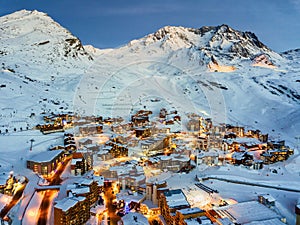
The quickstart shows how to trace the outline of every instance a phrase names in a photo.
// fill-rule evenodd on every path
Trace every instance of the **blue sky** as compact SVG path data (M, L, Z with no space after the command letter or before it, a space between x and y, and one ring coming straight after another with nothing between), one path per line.
M235 29L254 32L260 40L272 49L279 52L300 47L300 0L253 0L249 1L239 0L153 0L112 0L110 1L104 0L0 0L0 16L8 14L21 9L26 9L31 10L36 9L48 13L52 18L65 27L82 40L83 44L91 44L96 47L103 48L117 47L125 44L131 40L139 38L151 33L164 26L168 25L183 26L197 28L207 25L216 25L227 24Z

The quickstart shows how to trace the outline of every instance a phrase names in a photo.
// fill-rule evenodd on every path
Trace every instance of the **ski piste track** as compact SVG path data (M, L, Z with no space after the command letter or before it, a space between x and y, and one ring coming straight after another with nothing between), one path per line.
M252 186L254 186L266 188L270 188L284 191L297 192L299 192L300 194L300 189L289 188L285 187L276 186L272 185L262 184L251 182L241 181L235 180L224 178L209 176L207 177L203 177L202 180L206 180L213 179L226 182L245 185Z

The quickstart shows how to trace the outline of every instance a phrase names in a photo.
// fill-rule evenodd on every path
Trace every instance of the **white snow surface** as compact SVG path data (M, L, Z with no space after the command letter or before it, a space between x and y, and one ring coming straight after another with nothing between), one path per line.
M82 46L79 40L42 12L22 10L0 18L0 55L2 66L0 73L0 143L1 147L0 172L6 175L12 170L29 178L30 182L25 190L25 195L19 206L14 207L16 217L20 217L29 200L33 196L37 205L42 196L34 196L32 190L37 183L37 176L26 168L26 161L37 153L46 151L51 144L62 144L62 134L53 134L45 136L31 128L42 121L42 113L75 111L84 114L93 114L107 116L124 116L127 120L135 110L146 108L157 114L162 106L168 110L178 110L184 122L188 113L193 112L211 117L214 122L237 124L250 129L259 129L274 139L286 139L290 147L295 147L295 153L287 162L274 164L258 172L228 165L220 168L208 168L203 174L213 176L221 176L228 179L245 180L289 187L299 187L299 145L294 137L300 136L300 78L300 71L299 67L300 51L296 50L278 54L257 41L253 34L236 31L225 25L217 27L205 27L198 29L168 26L137 40L132 41L121 48L101 50L88 46ZM257 194L271 194L276 200L276 205L287 220L288 224L295 224L294 208L300 193L250 186L233 184L210 179L206 184L218 190L221 196L226 199L233 198L239 202L257 199ZM209 196L194 185L195 172L188 174L162 174L173 189L179 188L183 190L192 206L201 207L207 203ZM265 55L277 68L253 67L253 58L261 54ZM221 72L210 72L207 65L214 60L220 65L233 66L237 69L229 73ZM35 140L32 151L29 151L31 138ZM279 174L272 174L271 169L276 169ZM181 129L185 130L185 123L181 122Z
M252 33L237 31L225 25L214 27L203 27L199 29L167 26L138 40L134 40L121 48L100 50L90 46L82 46L79 40L43 12L22 10L0 18L2 31L0 38L0 56L3 62L1 75L0 126L1 132L25 129L41 121L41 113L70 111L107 116L124 116L128 118L134 111L145 107L157 112L162 107L169 109L177 109L181 114L183 122L187 112L201 113L213 118L213 121L237 124L269 132L271 136L289 139L291 144L295 144L294 136L299 135L299 107L300 95L299 68L297 62L299 51L291 51L281 55L264 46ZM277 68L252 67L253 58L263 53ZM233 66L238 69L229 73L221 72L210 72L207 66L213 61L221 65ZM157 98L160 101L150 101ZM184 129L185 123L180 127Z

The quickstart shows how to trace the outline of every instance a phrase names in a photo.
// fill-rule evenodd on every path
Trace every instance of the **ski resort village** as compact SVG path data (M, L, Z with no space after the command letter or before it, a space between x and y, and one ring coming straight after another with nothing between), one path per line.
M270 140L267 134L262 134L260 130L246 130L245 127L226 124L216 124L209 118L205 118L195 114L190 114L184 130L181 118L177 111L168 111L163 107L157 115L148 110L139 110L127 120L121 117L113 118L104 118L100 116L80 117L72 113L43 115L44 124L40 124L30 131L21 131L5 135L17 139L15 143L20 148L26 143L25 151L12 152L20 162L19 169L15 173L15 163L7 162L1 176L1 211L2 221L19 220L21 224L30 224L36 221L45 224L196 224L283 224L297 217L300 210L298 204L283 196L295 198L299 195L298 183L288 178L289 169L284 166L288 159L294 155L294 150L287 146L284 140ZM26 133L26 141L20 134Z
M278 53L263 44L254 33L235 30L226 24L196 28L165 26L154 32L115 49L100 49L82 44L80 40L45 13L37 11L22 10L0 17L0 214L0 225L207 225L300 225L300 82L300 49Z

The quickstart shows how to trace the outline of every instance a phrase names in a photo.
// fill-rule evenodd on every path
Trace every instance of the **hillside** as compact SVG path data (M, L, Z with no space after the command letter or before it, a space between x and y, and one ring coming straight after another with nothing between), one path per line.
M94 114L108 116L124 116L129 118L131 112L136 109L145 108L157 111L162 107L177 109L184 117L190 112L196 112L208 117L212 117L214 121L244 125L250 128L258 128L276 137L281 134L292 141L294 136L299 134L300 98L299 66L298 61L300 57L298 49L280 54L273 51L263 44L253 33L237 31L227 25L222 25L213 27L189 28L167 26L138 40L134 40L126 45L116 49L100 50L90 46L82 46L81 41L42 12L22 10L0 18L0 54L2 66L0 92L3 97L0 101L1 112L0 123L2 131L7 127L11 130L15 127L19 128L23 123L30 127L41 119L40 114L46 112L74 111L83 114ZM183 122L182 129L186 129Z

